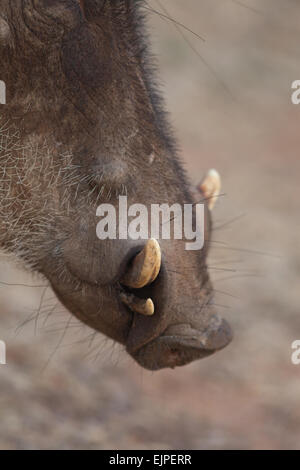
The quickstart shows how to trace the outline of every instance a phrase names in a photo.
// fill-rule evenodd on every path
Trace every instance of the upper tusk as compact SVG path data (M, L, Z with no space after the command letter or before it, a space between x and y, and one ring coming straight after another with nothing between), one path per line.
M219 173L214 169L209 170L202 183L198 187L198 188L204 196L208 203L208 207L211 211L215 205L217 198L220 194L221 190L221 179Z
M125 285L131 288L142 288L151 283L156 279L159 273L161 265L161 252L159 243L154 239L149 239L143 249L134 259L131 266L124 276L121 282Z

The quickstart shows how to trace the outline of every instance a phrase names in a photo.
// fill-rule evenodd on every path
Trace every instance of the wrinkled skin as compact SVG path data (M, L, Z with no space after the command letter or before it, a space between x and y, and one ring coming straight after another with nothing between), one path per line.
M186 251L182 240L160 240L162 263L160 275L142 294L151 296L155 304L155 314L149 318L132 312L120 303L118 295L121 278L129 261L143 246L143 242L126 240L100 241L96 235L96 208L102 201L117 205L117 196L128 194L128 204L138 202L148 206L152 203L193 203L161 106L161 100L151 84L152 76L148 66L138 2L127 1L81 0L0 0L0 78L7 83L7 104L1 107L0 153L1 199L0 243L2 248L22 258L30 269L43 274L50 282L58 298L80 320L126 346L126 350L144 367L152 370L186 364L192 360L206 356L227 345L231 338L230 327L216 313L212 304L213 292L207 271L206 260L211 228L210 213L206 207L206 245L202 251Z

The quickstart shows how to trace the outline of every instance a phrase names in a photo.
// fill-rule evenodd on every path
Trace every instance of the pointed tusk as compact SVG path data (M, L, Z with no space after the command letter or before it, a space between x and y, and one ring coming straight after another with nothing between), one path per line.
M159 244L156 239L149 239L143 249L134 259L131 266L127 272L124 276L121 282L125 285L131 288L142 288L151 283L156 279L159 273L161 265L161 252Z
M152 316L154 313L154 304L151 298L145 299L141 299L132 294L127 294L129 293L121 292L120 297L121 301L126 305L134 312L143 315L148 316Z
M221 179L219 174L215 169L209 170L202 183L198 187L199 190L203 195L208 202L208 207L211 211L214 207L218 197L221 191Z

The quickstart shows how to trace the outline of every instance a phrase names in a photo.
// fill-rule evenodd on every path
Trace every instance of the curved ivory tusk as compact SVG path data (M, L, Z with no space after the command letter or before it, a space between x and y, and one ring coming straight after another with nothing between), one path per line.
M220 194L221 188L221 179L219 173L214 169L209 170L202 183L198 187L198 188L208 202L208 207L211 211L215 205L217 198Z
M149 239L143 249L134 259L129 269L125 274L121 282L125 285L131 288L142 288L151 283L156 279L159 273L161 265L161 252L159 244L156 239Z
M120 294L120 298L122 302L126 305L134 312L143 315L148 316L152 316L154 313L154 304L151 298L145 299L141 299L132 294L129 294L124 292Z

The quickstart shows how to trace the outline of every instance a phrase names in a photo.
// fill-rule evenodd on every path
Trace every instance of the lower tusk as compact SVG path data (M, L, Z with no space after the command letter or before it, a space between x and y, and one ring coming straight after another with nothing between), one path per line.
M121 301L126 305L134 312L143 315L148 316L152 316L154 313L154 304L151 298L146 299L142 299L137 297L133 294L129 294L124 292L121 292L120 297Z

